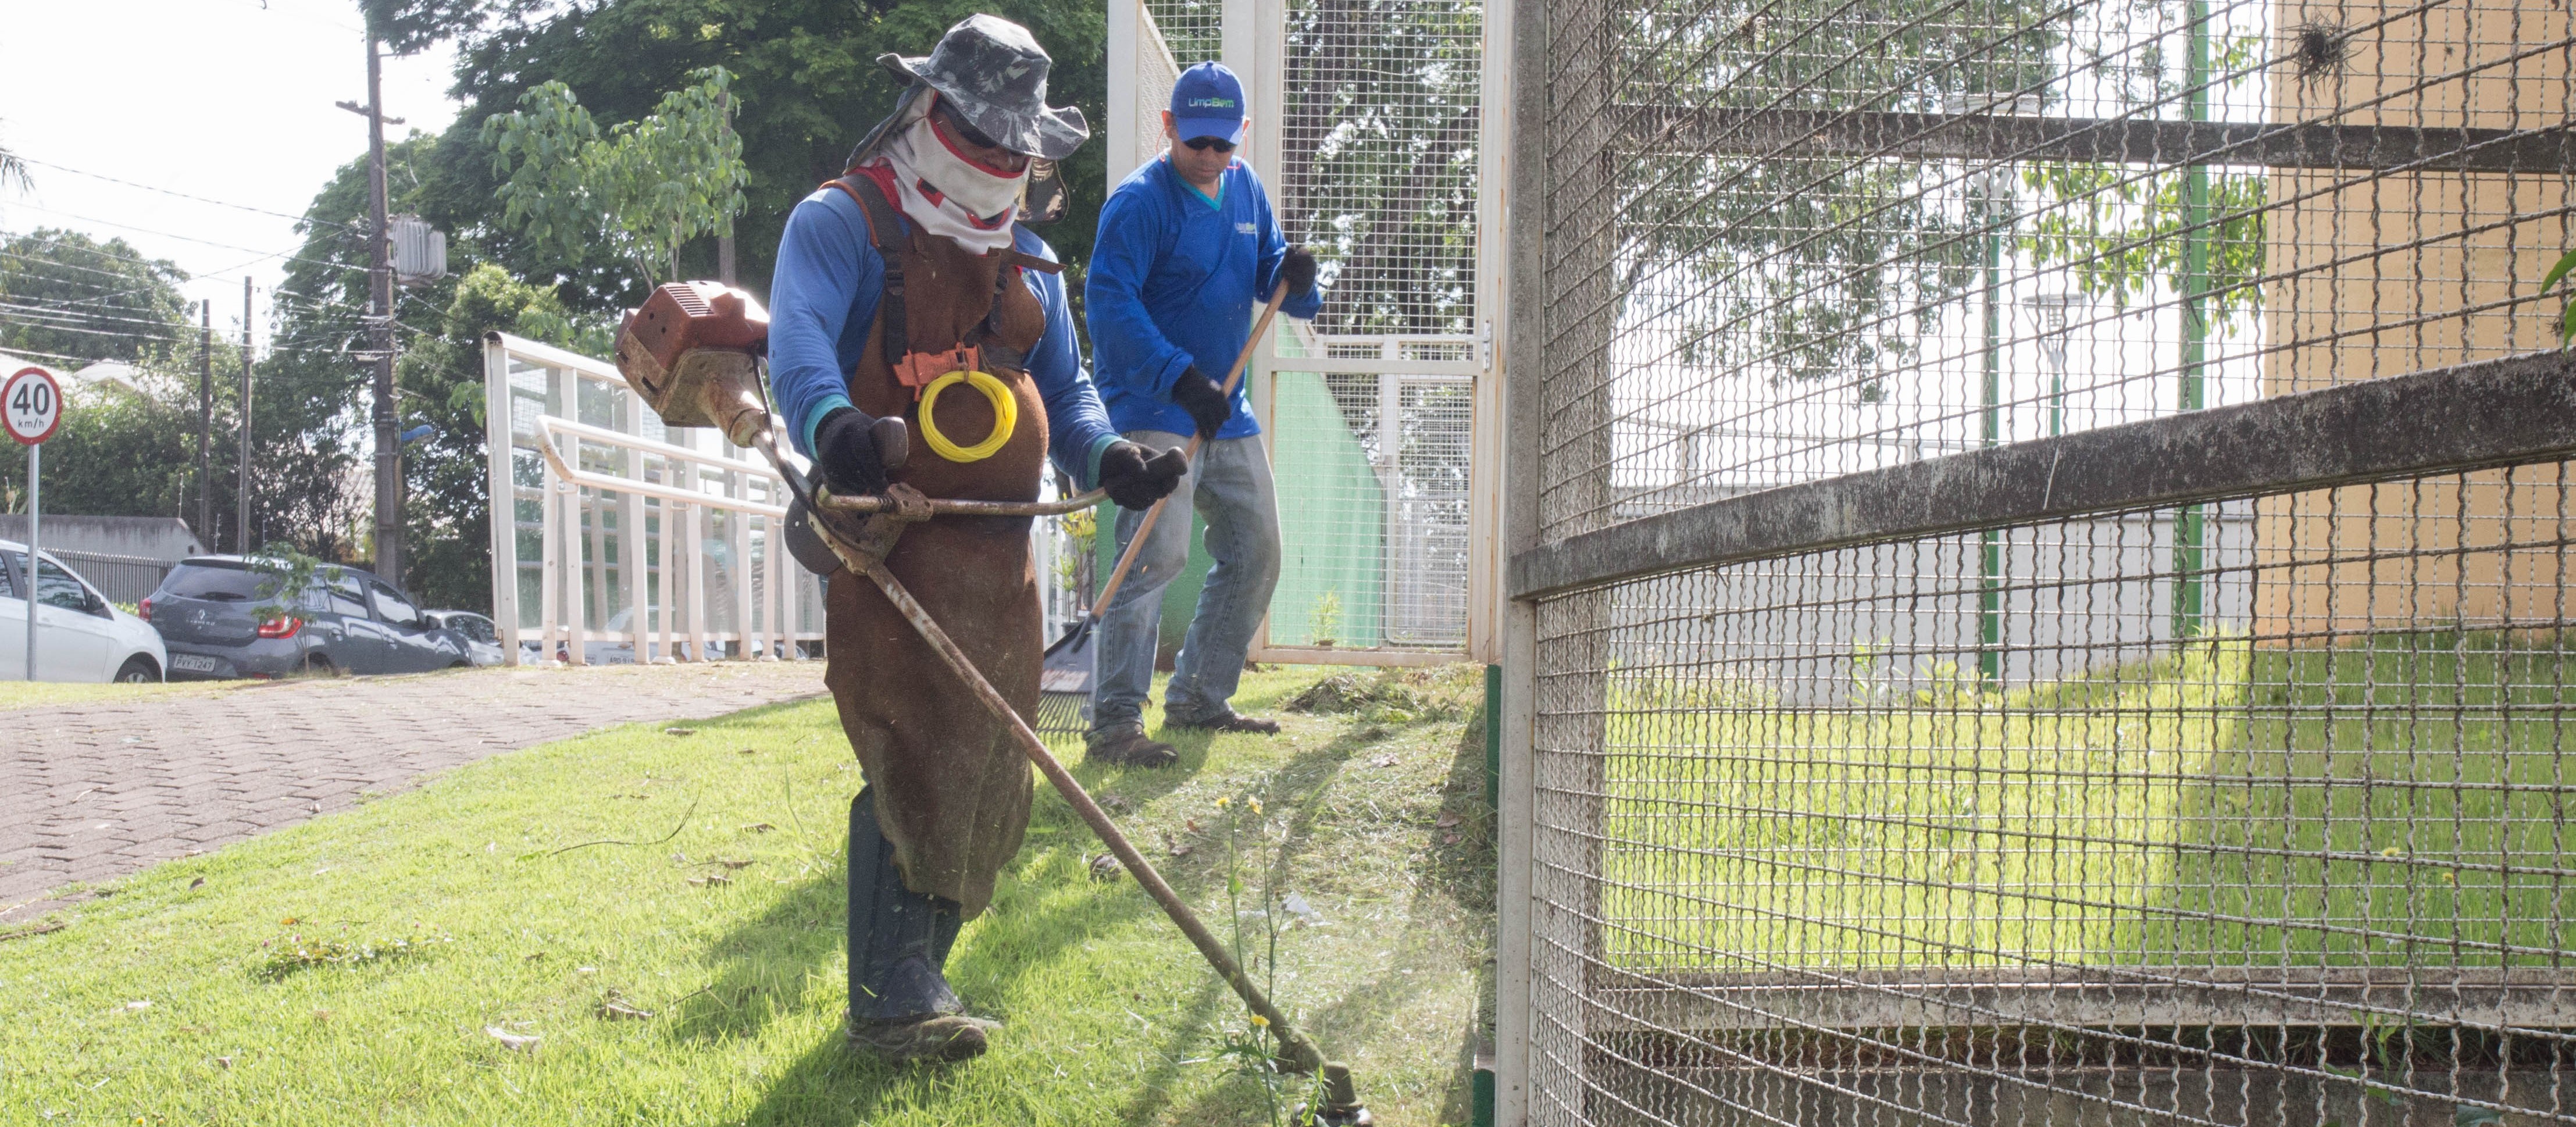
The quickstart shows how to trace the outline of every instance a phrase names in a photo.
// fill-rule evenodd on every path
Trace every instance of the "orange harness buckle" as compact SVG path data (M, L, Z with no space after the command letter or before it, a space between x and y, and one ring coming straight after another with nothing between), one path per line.
M917 401L928 385L938 378L953 372L981 370L980 348L970 345L962 345L954 349L935 352L910 352L893 368L900 384L914 391Z

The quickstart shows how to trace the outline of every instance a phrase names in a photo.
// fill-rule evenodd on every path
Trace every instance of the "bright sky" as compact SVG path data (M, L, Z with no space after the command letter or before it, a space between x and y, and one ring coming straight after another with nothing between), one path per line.
M0 0L0 142L31 162L32 192L0 188L0 232L21 233L46 225L123 238L147 256L172 260L196 278L184 287L189 299L212 298L217 332L238 340L243 276L259 287L255 322L265 340L269 287L281 279L285 258L299 245L292 224L338 165L365 153L365 120L332 104L366 99L364 44L355 0ZM387 135L444 130L457 109L446 97L452 54L443 49L385 63L383 94L387 115L408 119ZM168 191L284 214L278 215L179 198ZM101 181L101 175L166 191Z

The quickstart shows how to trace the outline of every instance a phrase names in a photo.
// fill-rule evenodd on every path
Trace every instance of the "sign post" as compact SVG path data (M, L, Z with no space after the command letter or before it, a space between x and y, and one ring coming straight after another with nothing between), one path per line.
M5 429L9 436L27 447L28 467L28 526L27 563L23 578L26 603L25 680L37 680L38 592L41 497L41 446L59 426L63 407L61 390L51 373L42 368L30 367L17 371L0 384L0 429Z

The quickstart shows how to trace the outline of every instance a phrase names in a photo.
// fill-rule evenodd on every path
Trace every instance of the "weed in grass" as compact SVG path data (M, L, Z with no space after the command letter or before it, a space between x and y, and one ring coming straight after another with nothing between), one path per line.
M1215 802L1224 825L1226 864L1225 885L1230 916L1233 954L1238 965L1261 978L1263 994L1284 1011L1286 1007L1278 993L1279 942L1285 918L1303 923L1305 913L1292 913L1276 887L1285 867L1278 863L1286 835L1285 826L1275 824L1257 794L1221 796ZM1277 1127L1290 1108L1288 1074L1279 1067L1280 1039L1266 1017L1248 1012L1243 1029L1227 1031L1213 1058L1233 1062L1238 1073L1258 1085L1270 1123ZM1258 910L1246 911L1242 905L1247 886L1243 876L1248 845L1262 877ZM1307 1109L1321 1104L1320 1076L1308 1078L1310 1089L1295 1106L1297 1127L1311 1127L1313 1116ZM1247 935L1247 919L1258 925L1258 934Z
M308 939L296 933L264 945L272 952L251 971L254 978L273 983L301 971L326 966L348 967L391 962L420 955L433 946L453 942L449 936L436 929L424 929L405 936L383 940Z

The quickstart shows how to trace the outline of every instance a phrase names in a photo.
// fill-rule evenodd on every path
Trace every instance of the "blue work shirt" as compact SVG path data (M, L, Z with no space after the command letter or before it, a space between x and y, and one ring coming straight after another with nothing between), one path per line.
M853 405L847 394L846 374L856 369L867 350L882 288L885 261L867 237L867 224L857 202L839 189L827 187L808 195L790 214L779 249L771 288L769 349L772 389L798 448L811 456L816 426L832 409ZM1046 408L1051 459L1083 490L1095 487L1100 453L1119 437L1083 367L1061 276L1026 270L1022 273L1047 318L1044 335L1029 354L1027 369ZM1053 249L1026 227L1017 227L1014 244L1020 252L1055 261Z
M1252 317L1266 300L1287 248L1257 174L1239 159L1228 165L1214 203L1177 175L1166 156L1149 162L1127 177L1104 204L1087 278L1086 315L1097 362L1100 395L1119 430L1193 434L1196 424L1169 396L1178 377L1193 364L1208 378L1221 383L1249 337ZM1247 378L1233 390L1233 414L1216 437L1241 438L1260 433L1246 397ZM1311 319L1321 306L1319 289L1287 298L1281 312Z

